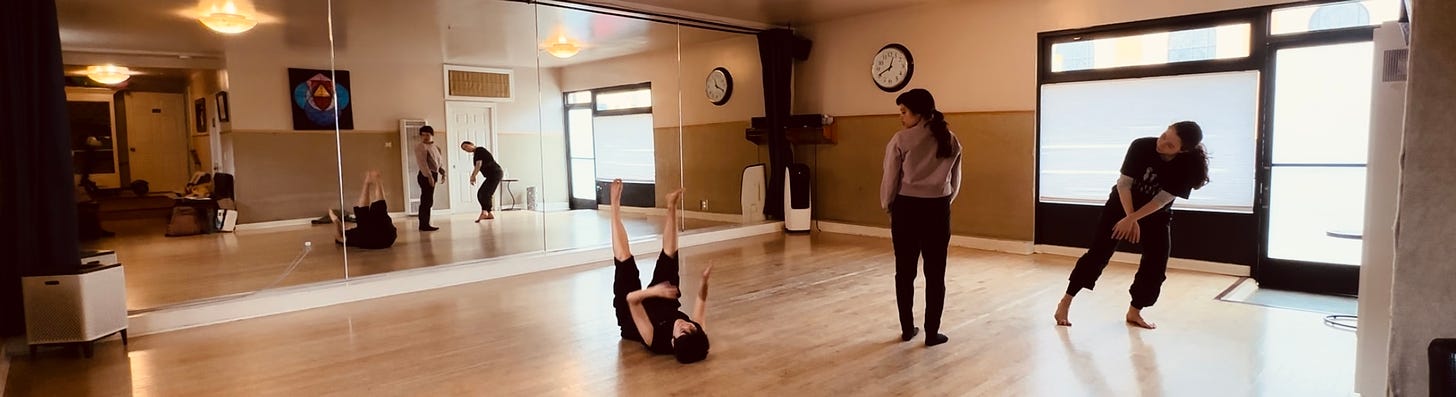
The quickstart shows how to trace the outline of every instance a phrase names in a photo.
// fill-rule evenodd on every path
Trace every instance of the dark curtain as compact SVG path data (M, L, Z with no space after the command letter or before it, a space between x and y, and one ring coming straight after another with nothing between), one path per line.
M24 329L20 276L74 273L79 266L75 196L70 148L70 127L67 114L55 0L0 0L0 80L0 317L3 321L2 335L19 335Z
M764 211L765 216L769 219L783 219L785 169L794 161L792 148L786 137L785 126L791 113L792 99L793 62L807 58L810 43L787 29L771 29L758 34L760 57L762 64L769 152L769 183Z

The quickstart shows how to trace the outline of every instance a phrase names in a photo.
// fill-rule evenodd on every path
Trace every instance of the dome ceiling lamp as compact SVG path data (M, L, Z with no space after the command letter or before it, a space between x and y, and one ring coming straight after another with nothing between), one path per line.
M105 65L95 65L87 67L85 74L88 78L98 83L109 85L115 85L126 81L133 73L129 68L122 66L109 64Z
M216 32L230 35L242 33L252 29L257 25L258 20L240 9L234 0L216 0L208 7L202 7L206 10L198 19L203 25Z

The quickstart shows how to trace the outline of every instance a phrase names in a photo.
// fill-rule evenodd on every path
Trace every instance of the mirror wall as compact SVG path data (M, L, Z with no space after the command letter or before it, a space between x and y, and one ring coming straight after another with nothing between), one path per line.
M744 168L766 160L766 149L743 139L750 118L764 113L756 38L748 34L504 0L149 0L127 4L95 0L57 0L78 173L85 248L114 250L127 270L128 306L133 312L404 270L610 245L607 185L614 177L625 180L624 221L633 239L653 238L665 230L669 193L684 187L675 226L685 234L761 222L759 204L743 205ZM349 247L336 243L341 225L348 230Z

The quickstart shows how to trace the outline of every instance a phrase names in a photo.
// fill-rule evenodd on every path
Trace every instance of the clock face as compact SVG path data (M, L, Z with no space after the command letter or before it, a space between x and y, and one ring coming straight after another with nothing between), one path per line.
M705 93L708 100L715 105L722 106L728 102L732 93L732 79L727 69L720 67L710 72L705 81Z
M907 48L899 44L891 44L882 48L875 56L871 68L872 78L878 87L887 92L894 92L904 88L908 83L913 73L913 59Z

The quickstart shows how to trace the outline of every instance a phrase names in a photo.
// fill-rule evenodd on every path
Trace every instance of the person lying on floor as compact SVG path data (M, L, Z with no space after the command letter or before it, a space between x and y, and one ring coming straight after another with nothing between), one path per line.
M356 227L345 230L343 223L333 211L328 212L336 233L336 243L352 247L368 249L390 248L397 238L397 232L388 211L379 171L367 171L364 176L364 183L354 208Z
M679 259L677 255L677 204L681 189L667 195L667 214L662 235L662 250L648 288L641 288L639 272L629 246L628 237L620 215L622 181L617 179L612 182L610 193L615 277L613 287L614 296L613 303L622 339L641 342L650 351L656 354L673 354L680 363L687 364L706 359L710 345L703 325L711 265L702 273L702 285L692 317L679 311Z

